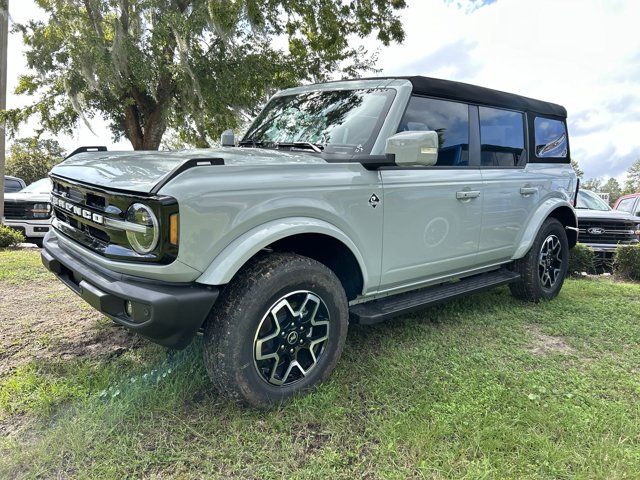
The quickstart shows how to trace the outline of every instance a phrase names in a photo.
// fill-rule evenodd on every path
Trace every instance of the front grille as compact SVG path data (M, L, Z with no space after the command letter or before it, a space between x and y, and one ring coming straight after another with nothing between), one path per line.
M33 212L34 206L37 203L42 204L46 202L24 202L5 200L4 209L4 218L11 220L40 220L48 218L50 215L36 217Z
M588 220L579 220L579 242L584 243L617 245L618 244L629 244L638 243L638 238L635 232L637 228L636 224L632 221L618 220L608 220L590 219Z
M27 207L32 208L29 204L22 202L9 202L5 200L4 209L4 217L7 219L27 219Z
M169 224L169 215L178 211L176 201L168 197L145 197L123 192L117 193L63 179L53 177L52 201L56 219L54 226L57 230L74 241L95 252L106 257L119 260L170 263L177 255L177 247L169 244L168 229L162 227ZM146 254L139 254L133 250L128 240L126 231L117 225L118 221L123 223L128 208L135 202L143 202L154 210L160 225L160 239L156 251Z

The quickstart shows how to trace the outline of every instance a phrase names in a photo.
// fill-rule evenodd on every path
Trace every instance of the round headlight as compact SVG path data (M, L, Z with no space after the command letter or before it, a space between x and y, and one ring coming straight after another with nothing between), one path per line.
M159 237L159 230L158 221L152 210L146 205L139 203L135 203L129 207L125 217L126 221L144 228L136 229L132 228L127 230L126 235L129 242L132 247L137 253L144 254L151 252L157 245Z

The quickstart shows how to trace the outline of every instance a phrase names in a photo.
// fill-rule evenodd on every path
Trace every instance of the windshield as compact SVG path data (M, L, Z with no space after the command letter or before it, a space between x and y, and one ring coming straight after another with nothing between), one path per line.
M600 197L596 194L590 191L580 190L578 193L576 208L583 209L587 209L603 211L607 211L611 210L607 203Z
M21 192L26 193L50 193L52 189L52 184L50 178L45 178L32 183L23 189L22 188Z
M384 89L355 90L315 91L276 97L270 101L251 126L240 145L245 146L274 147L309 147L315 151L350 154L369 154L377 135L395 94L394 90Z

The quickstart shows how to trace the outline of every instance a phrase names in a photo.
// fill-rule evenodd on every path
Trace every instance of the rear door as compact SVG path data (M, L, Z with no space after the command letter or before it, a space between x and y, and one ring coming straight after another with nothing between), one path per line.
M415 284L449 274L473 268L477 263L477 254L482 215L482 177L479 169L470 163L469 148L470 124L468 104L415 96L411 100L399 127L399 131L438 131L440 144L437 166L431 167L384 167L381 171L384 193L383 261L381 290L388 290L398 286Z
M529 217L538 204L544 181L543 177L526 169L527 153L525 146L526 130L524 113L518 111L482 106L477 106L473 112L478 118L480 146L480 161L484 187L484 205L482 227L479 245L479 259L486 264L497 263L511 258Z

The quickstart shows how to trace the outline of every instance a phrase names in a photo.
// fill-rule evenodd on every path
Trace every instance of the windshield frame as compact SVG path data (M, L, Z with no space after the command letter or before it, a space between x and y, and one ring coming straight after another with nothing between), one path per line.
M384 125L390 110L396 99L398 92L396 88L385 86L358 86L351 88L321 88L296 92L283 92L272 97L252 122L243 136L239 143L247 143L242 147L251 147L281 149L301 151L303 147L299 144L310 142L306 139L294 142L266 142L251 138L250 135L265 112L269 109L273 102L284 97L292 97L314 93L325 93L351 91L377 91L384 92L387 97L369 137L360 150L354 148L352 152L345 152L345 146L334 146L330 144L322 144L319 152L311 148L302 150L306 153L313 153L321 156L355 158L370 155Z
M612 209L602 198L593 192L588 190L579 190L576 203L576 209L588 210L603 211L611 211ZM590 200L595 201L596 204L600 203L606 208L591 208L584 206L577 206L580 204L581 194L586 195Z

